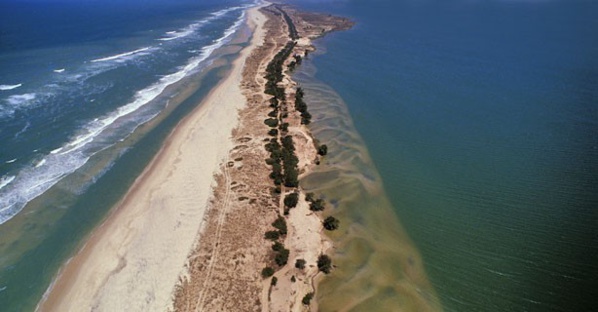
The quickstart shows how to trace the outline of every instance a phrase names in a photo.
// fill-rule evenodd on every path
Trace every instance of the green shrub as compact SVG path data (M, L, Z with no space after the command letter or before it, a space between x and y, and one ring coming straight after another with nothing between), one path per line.
M312 201L310 205L310 210L315 211L323 211L325 208L325 203L322 199L318 199L313 201Z
M274 118L269 118L265 120L264 119L264 123L270 127L274 128L274 127L278 126L278 120Z
M304 269L305 267L306 261L303 259L297 259L295 265L296 268L300 269Z
M278 229L281 236L282 235L286 235L287 233L287 226L286 221L283 216L279 216L272 224L272 226Z
M273 275L274 273L274 269L270 267L266 267L262 270L261 274L263 278L267 278Z
M295 151L295 149L293 141L292 136L288 135L282 138L282 145L283 147L291 152Z
M277 240L280 236L280 235L279 231L269 231L265 233L265 238L271 240Z
M289 252L291 252L287 249L282 249L284 250L279 251L275 257L275 262L280 266L284 266L288 262Z
M285 206L289 208L295 208L298 202L298 193L292 192L294 193L288 194L289 195L285 196L284 201Z
M305 305L309 305L313 297L314 293L311 292L307 294L303 297L302 302Z
M277 252L282 250L284 249L284 245L281 243L277 241L272 245L272 249Z
M323 144L318 147L318 149L317 153L322 156L325 156L326 155L328 150L327 145Z
M324 254L323 254L319 256L317 263L318 269L326 274L330 273L332 266L331 258L328 256Z
M272 277L271 282L271 286L275 286L277 283L277 277L273 276L275 277Z
M331 216L328 216L323 222L323 224L324 228L330 231L332 231L338 229L340 221L337 219Z

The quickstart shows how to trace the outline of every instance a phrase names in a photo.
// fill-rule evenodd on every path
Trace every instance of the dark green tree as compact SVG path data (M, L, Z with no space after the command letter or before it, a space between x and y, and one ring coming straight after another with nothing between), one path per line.
M272 249L277 252L282 250L284 249L284 245L281 243L277 241L272 245Z
M276 254L275 258L275 262L280 266L284 266L288 262L289 252L291 252L287 249L283 249Z
M285 206L289 208L295 208L298 202L298 193L293 192L285 196L284 201Z
M265 233L265 238L271 240L277 240L280 236L280 235L279 231L269 231Z
M305 267L306 261L303 259L297 259L295 265L296 268L300 269L304 269Z
M318 269L326 274L330 273L330 272L332 268L332 262L330 257L324 254L323 254L319 256L317 263Z
M278 229L281 236L282 235L286 235L287 233L287 226L286 221L283 216L279 216L272 224L272 226Z
M262 270L261 274L263 278L267 278L273 275L274 273L274 269L270 267L266 267Z
M340 221L332 216L328 216L323 222L323 227L328 230L331 231L336 230L340 227L339 226Z
M314 295L314 294L315 293L311 292L307 294L303 297L302 302L305 305L309 305Z
M310 210L315 211L323 211L325 208L325 203L322 199L318 199L313 201L312 201L310 205Z
M324 156L326 155L328 150L327 145L323 144L318 147L318 151L317 151L319 155Z

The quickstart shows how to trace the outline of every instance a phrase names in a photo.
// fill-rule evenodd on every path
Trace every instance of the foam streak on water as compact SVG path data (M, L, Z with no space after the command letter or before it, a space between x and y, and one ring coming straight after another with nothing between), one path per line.
M22 86L22 84L18 84L14 85L0 85L0 91L3 91L10 90L18 88Z

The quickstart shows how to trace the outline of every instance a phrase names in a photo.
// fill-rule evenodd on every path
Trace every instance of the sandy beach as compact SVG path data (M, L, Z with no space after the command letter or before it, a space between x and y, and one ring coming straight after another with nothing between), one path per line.
M123 200L100 227L96 230L83 248L65 265L52 287L38 307L38 311L80 311L83 306L85 310L104 311L164 311L170 308L174 288L184 268L190 250L198 238L214 182L214 176L232 148L231 133L238 123L238 112L246 103L239 87L245 60L257 42L257 35L249 47L245 48L233 65L231 72L209 95L198 109L180 123L168 139L159 153L139 178ZM249 10L248 19L249 27L260 29L265 21L254 9Z

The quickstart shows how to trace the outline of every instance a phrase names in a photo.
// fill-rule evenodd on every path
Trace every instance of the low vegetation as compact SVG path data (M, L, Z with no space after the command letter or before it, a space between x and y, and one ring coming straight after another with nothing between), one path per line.
M267 231L265 234L265 238L271 240L277 240L280 236L280 235L279 231Z
M298 193L294 192L289 194L284 198L284 205L289 208L293 208L297 206L299 195L298 197Z
M304 269L305 267L306 261L303 259L297 259L295 265L296 268L300 269Z
M315 293L311 292L307 294L303 297L302 302L305 305L309 305L312 299L313 299L314 294Z
M340 221L332 216L328 216L323 222L323 227L327 230L331 231L336 230L340 227L339 226Z
M276 254L275 259L274 259L277 265L282 266L286 265L287 264L290 251L288 249L284 248Z
M277 251L277 252L282 250L284 249L284 245L281 243L277 241L272 245L272 250Z
M319 256L317 263L318 269L326 274L330 273L330 272L332 268L332 262L330 257L324 254L323 254Z
M323 144L318 147L317 151L319 155L324 156L327 154L328 150L327 145Z
M263 278L267 278L273 275L274 273L274 269L270 267L266 267L262 270L261 274Z
M323 199L319 199L312 201L310 204L310 210L315 211L323 211L325 208L325 203Z
M279 231L280 236L286 235L287 233L287 226L285 218L281 216L279 216L272 224L272 226L279 230L278 233Z

